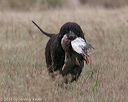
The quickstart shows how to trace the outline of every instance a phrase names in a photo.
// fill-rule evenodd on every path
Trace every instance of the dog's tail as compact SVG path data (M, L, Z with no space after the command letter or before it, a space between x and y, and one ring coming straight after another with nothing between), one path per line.
M44 34L49 37L51 37L55 34L51 34L44 31L33 21L31 22Z

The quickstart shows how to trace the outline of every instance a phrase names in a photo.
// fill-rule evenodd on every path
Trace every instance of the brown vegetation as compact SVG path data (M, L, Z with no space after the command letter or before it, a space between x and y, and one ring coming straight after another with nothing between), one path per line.
M85 8L81 8L74 10L69 10L65 9L61 10L51 10L39 12L7 12L9 11L0 12L0 74L0 100L7 98L41 98L45 102L128 102L128 67L127 69L128 63L128 27L128 8L110 10L102 9ZM57 33L62 24L68 21L74 21L81 25L82 28L85 33L85 36L88 42L90 42L96 49L94 54L92 54L92 65L85 66L80 78L77 83L73 83L65 88L59 87L55 84L60 82L61 78L59 78L53 81L50 79L47 73L47 69L45 63L44 55L44 51L48 38L40 33L30 21L33 20L40 24L45 31Z
M94 7L99 6L107 8L112 8L123 7L128 5L128 0L0 0L0 9L3 10L22 10L24 11L33 10L31 11L36 10L42 10L51 8L55 8L57 7L61 8L66 6L67 7L72 7L76 6L75 7L79 6L86 5Z

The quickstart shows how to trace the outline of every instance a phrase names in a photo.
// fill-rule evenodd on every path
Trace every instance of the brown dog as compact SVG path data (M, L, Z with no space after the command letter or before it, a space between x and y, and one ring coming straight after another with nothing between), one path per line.
M33 21L32 21L39 29L42 33L49 37L50 37L50 38L46 46L45 51L46 62L49 74L52 75L55 71L59 71L63 76L67 74L67 73L71 73L72 75L76 75L77 73L77 77L72 80L73 81L78 79L78 77L80 74L84 65L84 64L83 60L80 66L80 69L79 66L72 66L72 68L70 69L74 69L69 71L69 70L66 71L62 70L62 69L64 65L65 56L65 52L61 45L61 41L63 37L63 36L67 34L67 36L72 38L73 37L80 37L84 39L84 34L81 28L77 23L71 22L65 23L60 29L59 33L57 34L50 34L44 31ZM68 52L71 54L73 52L69 52L72 51L71 48ZM70 60L69 60L66 62L70 64ZM74 58L72 55L71 61L73 57L74 60ZM69 33L72 32L74 33Z

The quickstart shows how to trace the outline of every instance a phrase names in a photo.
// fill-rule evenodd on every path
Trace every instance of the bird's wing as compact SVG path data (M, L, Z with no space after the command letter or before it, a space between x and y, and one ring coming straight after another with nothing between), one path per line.
M80 37L76 38L75 40L71 41L71 45L74 51L80 54L85 54L84 50L83 50L87 44L84 39L83 39Z
M87 50L92 49L94 49L91 44L87 43L86 43L84 39L80 37L77 37L75 40L71 41L71 45L74 51L80 54L85 55L87 52Z

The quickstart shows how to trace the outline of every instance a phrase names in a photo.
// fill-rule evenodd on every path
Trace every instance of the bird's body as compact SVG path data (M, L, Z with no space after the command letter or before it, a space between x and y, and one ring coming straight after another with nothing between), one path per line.
M80 54L84 54L86 52L83 51L85 46L87 45L85 41L83 41L85 40L80 37L76 38L75 40L71 41L71 45L74 51Z
M85 41L83 38L79 37L78 37L72 41L71 42L72 49L79 54L81 54L83 56L87 55L87 50L92 48L94 47L90 46L92 45L86 42Z

